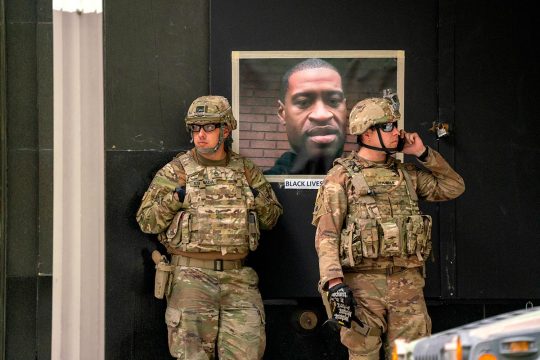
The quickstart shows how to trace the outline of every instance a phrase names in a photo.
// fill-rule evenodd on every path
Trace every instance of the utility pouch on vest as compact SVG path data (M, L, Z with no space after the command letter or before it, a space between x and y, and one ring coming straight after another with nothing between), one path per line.
M377 221L374 219L358 219L359 228L360 234L359 238L361 243L363 257L368 258L377 258L379 255L379 237L377 225Z
M260 234L259 228L259 224L256 212L254 211L249 211L248 216L249 226L248 224L249 238L249 249L254 252L257 248L259 244Z
M360 263L362 258L361 249L361 243L359 238L354 239L355 225L352 221L346 228L342 229L340 237L340 257L341 265L345 267L354 267L356 263Z
M167 231L160 234L158 236L159 241L166 245L170 246L172 248L177 248L181 247L181 245L189 243L190 237L190 213L183 211L177 212L167 230Z
M155 279L154 296L159 299L163 299L164 295L170 293L172 282L172 275L174 271L175 266L169 264L165 257L163 256L161 261L155 266L156 270Z
M406 228L405 240L408 254L412 255L416 254L421 261L424 257L428 256L431 251L431 234L432 220L429 215L411 215L405 219L405 230Z
M379 223L380 229L381 238L380 255L385 257L392 256L397 256L401 255L402 250L400 232L400 227L396 219L391 219L387 221Z

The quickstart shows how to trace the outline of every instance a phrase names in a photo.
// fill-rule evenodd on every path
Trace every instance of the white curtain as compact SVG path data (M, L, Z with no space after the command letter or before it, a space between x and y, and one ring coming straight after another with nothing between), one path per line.
M105 293L104 214L104 144L102 12L68 11L55 1L53 15L54 99L54 178L53 233L53 287L52 342L51 358L68 360L79 359L97 360L104 359L104 300Z

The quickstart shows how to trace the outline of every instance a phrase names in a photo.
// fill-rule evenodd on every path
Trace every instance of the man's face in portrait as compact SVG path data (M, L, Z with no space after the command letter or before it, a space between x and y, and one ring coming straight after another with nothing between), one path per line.
M322 156L334 156L343 149L345 138L345 130L347 115L346 102L342 88L341 76L331 68L313 68L296 71L289 77L287 90L284 97L284 102L279 101L278 115L281 124L285 125L290 145L297 154L305 151L307 156L314 158Z

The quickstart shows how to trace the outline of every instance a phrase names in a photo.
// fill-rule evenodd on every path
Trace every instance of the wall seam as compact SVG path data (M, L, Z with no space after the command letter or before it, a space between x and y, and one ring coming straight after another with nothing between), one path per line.
M7 120L6 113L6 59L5 48L6 44L5 29L6 24L5 19L5 11L4 0L0 0L0 151L0 246L0 340L0 360L5 360L5 319L6 299L5 295L7 270L6 267L6 237L7 231L6 227L7 221L7 198L6 194L7 190L7 130L6 126Z

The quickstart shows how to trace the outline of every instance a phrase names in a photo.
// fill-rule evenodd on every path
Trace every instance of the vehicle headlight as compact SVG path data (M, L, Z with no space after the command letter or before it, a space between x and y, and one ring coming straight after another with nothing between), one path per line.
M523 355L527 355L532 354L537 352L538 350L535 339L530 337L517 337L513 338L509 338L505 339L500 342L500 350L501 354L517 356Z
M489 353L485 353L478 356L477 360L497 360L497 356L493 354Z
M392 350L391 360L403 360L407 358L407 356L406 341L402 339L396 339L394 342Z

